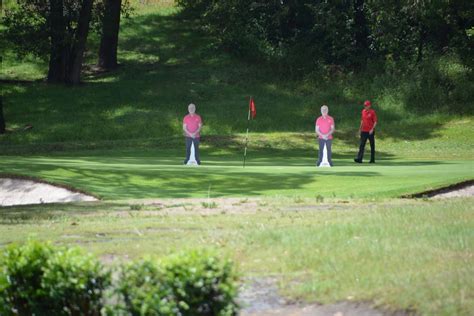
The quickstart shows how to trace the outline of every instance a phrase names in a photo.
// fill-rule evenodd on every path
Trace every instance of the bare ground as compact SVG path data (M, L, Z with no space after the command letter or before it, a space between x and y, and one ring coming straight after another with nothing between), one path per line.
M351 302L347 301L324 305L318 304L308 304L288 300L279 295L275 278L254 278L246 278L241 288L239 298L239 302L242 307L240 316L349 316L353 315L362 316L395 316L414 315L414 312L408 311L390 311L379 309L372 307L370 303L360 302Z

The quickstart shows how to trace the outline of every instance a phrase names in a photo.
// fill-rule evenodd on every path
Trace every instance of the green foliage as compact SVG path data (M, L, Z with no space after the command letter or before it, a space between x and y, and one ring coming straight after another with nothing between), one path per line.
M164 272L162 267L151 260L143 260L126 265L121 269L118 284L116 289L122 303L112 307L109 311L110 314L140 315L173 315L177 314L178 308L174 299L173 293L171 288L163 283L163 278Z
M218 259L214 254L200 251L195 251L189 253L177 255L160 262L149 259L132 263L122 269L118 286L118 291L122 304L118 306L114 312L129 315L181 315L185 316L200 315L237 315L237 305L234 300L237 292L235 272L230 261Z
M142 210L144 206L144 204L131 204L130 206L130 210L139 211L137 210Z
M286 69L298 73L311 72L323 65L337 64L350 68L365 62L368 56L373 60L384 59L386 55L412 62L422 60L425 54L433 52L439 54L447 50L460 54L467 62L473 53L473 43L465 33L473 24L474 3L467 1L442 1L432 2L407 0L401 1L286 1L242 0L219 1L215 0L179 0L178 4L182 9L185 16L201 19L199 25L216 38L216 42L231 51L249 57L267 58L279 64L285 63Z
M432 112L433 110L446 113L471 114L474 112L472 101L474 90L474 75L471 69L462 63L456 56L451 55L447 55L440 58L426 60L413 74L407 82L407 88L405 92L405 103L417 112Z
M102 307L102 301L103 293L110 283L110 274L103 271L102 265L94 258L90 255L85 255L77 248L71 248L58 251L50 259L44 271L42 283L42 287L48 290L48 296L54 303L57 315L98 315Z
M102 310L112 315L181 315L185 316L200 315L236 315L238 308L234 300L237 293L236 278L232 263L227 260L220 260L213 252L195 251L170 257L161 262L147 259L125 265L120 269L119 276L114 292L118 295L118 303L112 300L108 306L103 305L104 292L111 287L111 273L103 269L102 265L91 255L85 255L77 248L55 248L47 244L30 241L21 246L11 245L5 250L1 260L0 289L0 313L7 315L100 315Z
M45 314L64 315L99 315L102 307L102 293L109 284L110 278L108 273L104 272L99 262L90 256L86 256L77 249L55 249L49 245L31 241L21 246L14 245L7 248L3 255L1 263L2 269L0 279L0 295L3 299L4 313L9 314L18 314L23 315L34 314L41 315Z
M45 1L35 1L34 4L24 1L19 1L18 6L12 6L6 10L1 22L4 28L2 36L4 41L11 44L20 58L25 58L28 54L32 54L38 57L45 58L49 52L47 16L47 10ZM3 46L2 51L7 47Z
M50 46L51 26L50 0L36 0L32 1L22 0L18 0L16 4L8 3L5 7L5 13L1 18L1 22L4 29L2 33L5 44L9 44L9 49L13 48L19 58L24 59L30 54L47 60L51 50ZM67 46L73 43L79 18L82 1L76 0L64 0L63 17L65 20L67 32L63 45ZM94 1L91 22L91 29L99 34L101 33L105 6L104 5L104 0ZM122 0L121 12L124 18L130 18L134 10L129 0ZM3 51L7 47L2 47Z
M4 252L1 260L0 283L0 300L3 300L2 304L3 309L2 313L9 314L16 312L21 315L46 312L48 304L51 303L48 296L47 289L43 288L42 283L44 272L44 268L47 264L48 260L53 254L52 248L47 244L41 244L37 242L27 242L23 247L13 246L8 247Z
M214 201L210 202L202 202L201 205L205 208L207 208L212 209L217 208L218 204Z

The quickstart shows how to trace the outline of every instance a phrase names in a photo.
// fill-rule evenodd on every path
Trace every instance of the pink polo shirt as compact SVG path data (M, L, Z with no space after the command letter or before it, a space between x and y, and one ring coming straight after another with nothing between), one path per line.
M186 126L187 131L193 133L198 130L199 126L199 124L203 124L202 123L201 117L197 114L191 115L189 114L184 117L183 122ZM199 138L200 136L199 132L196 136L196 138Z
M318 117L316 121L315 120L315 125L319 127L319 131L324 134L326 134L331 130L331 126L334 125L334 119L330 116L329 115L325 118L322 116ZM331 135L327 138L329 139L333 139L333 136ZM320 139L323 139L321 138L323 137L319 136Z

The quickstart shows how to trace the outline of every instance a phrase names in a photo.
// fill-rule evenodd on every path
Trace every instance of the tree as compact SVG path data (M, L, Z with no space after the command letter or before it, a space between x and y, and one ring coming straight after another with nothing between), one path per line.
M4 33L5 39L15 46L18 55L23 56L31 53L44 59L49 59L48 83L65 83L76 84L80 82L80 75L82 67L83 55L88 34L92 11L93 0L18 0L18 5L6 12L2 20L5 29Z
M50 25L49 32L51 40L48 76L48 82L53 83L58 83L65 82L67 77L67 63L68 59L66 41L66 22L63 13L64 6L63 4L63 0L50 0L49 27Z
M364 0L354 0L354 11L355 45L355 51L358 56L357 57L359 66L365 66L369 52L369 45L368 40L369 32L365 15L364 8Z
M66 81L73 84L77 84L80 82L80 78L82 66L83 57L88 34L89 30L89 24L90 24L93 0L83 0L81 9L78 21L78 24L74 40L71 48L70 55L70 70L69 75Z
M119 33L120 19L122 0L105 0L104 15L102 21L102 30L99 54L99 59L98 63L101 68L107 70L112 70L118 66L117 59L117 52Z
M5 119L4 120L3 107L3 97L0 97L0 134L4 134L6 130Z

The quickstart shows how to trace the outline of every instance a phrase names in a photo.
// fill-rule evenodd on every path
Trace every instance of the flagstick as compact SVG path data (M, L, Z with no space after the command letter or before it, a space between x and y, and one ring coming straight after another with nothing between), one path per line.
M250 107L249 105L248 116L247 129L246 134L245 147L244 151L243 168L245 168L246 161L246 157L248 142L249 127L250 117ZM250 97L250 101L251 99L253 97Z

